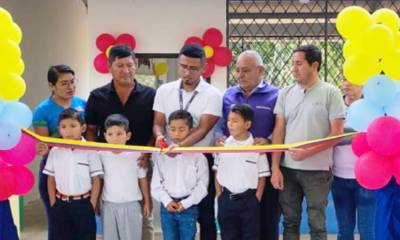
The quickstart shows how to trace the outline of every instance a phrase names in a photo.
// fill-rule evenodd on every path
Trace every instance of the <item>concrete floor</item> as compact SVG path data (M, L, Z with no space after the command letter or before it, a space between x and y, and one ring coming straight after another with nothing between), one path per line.
M42 203L38 199L27 204L24 209L24 227L21 236L21 240L45 240L47 237L47 233L45 216L45 212ZM161 233L156 233L155 240L162 240L162 236ZM310 239L309 236L303 235L300 240L306 240ZM327 240L332 240L336 239L336 236L330 235ZM357 235L357 239L359 239Z

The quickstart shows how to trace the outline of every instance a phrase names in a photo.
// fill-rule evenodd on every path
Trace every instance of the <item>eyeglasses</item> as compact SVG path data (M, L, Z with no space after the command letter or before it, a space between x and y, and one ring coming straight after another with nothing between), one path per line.
M179 63L179 66L184 70L186 70L190 72L196 72L200 71L202 67L196 66L191 66Z

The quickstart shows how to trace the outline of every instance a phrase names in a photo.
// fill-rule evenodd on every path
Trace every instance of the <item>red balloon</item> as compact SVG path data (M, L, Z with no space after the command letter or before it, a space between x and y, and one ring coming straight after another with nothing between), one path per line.
M222 34L218 29L214 28L210 28L206 30L203 35L203 38L205 45L209 45L213 47L217 47L217 46L221 45L223 39L223 35Z
M393 117L387 116L382 117L378 118L372 122L369 126L367 130L367 141L372 150L377 153L386 156L391 156L396 154L400 152L400 145L398 144L400 140L400 121Z
M365 153L371 151L371 149L367 141L366 133L362 132L363 133L358 133L352 140L352 148L353 152L356 156L360 156Z
M231 63L232 59L232 53L230 49L225 47L217 47L215 48L214 49L214 54L213 58L212 58L215 64L219 66L227 66Z
M110 34L108 33L104 33L100 35L99 35L96 40L96 45L97 47L100 51L105 52L107 48L111 45L114 45L116 42L115 38Z
M203 40L198 37L194 36L187 38L185 41L184 45L195 44L199 44L200 46L204 46L204 44Z
M10 166L9 168L12 173L14 174L15 182L15 189L13 193L13 194L18 195L23 195L29 192L32 188L34 184L35 179L33 174L32 171L27 168L23 166Z
M214 62L210 59L207 60L207 65L205 70L204 71L202 75L204 78L208 78L213 74L215 67L215 66Z
M101 73L107 73L109 72L108 67L108 59L105 53L99 53L95 58L93 63L96 70Z
M133 49L136 47L136 41L134 37L130 34L126 33L119 35L116 40L117 44L127 45Z
M372 151L363 154L356 162L355 167L355 175L357 180L364 188L373 190L375 189L379 189L383 187L388 184L392 176L392 159L378 154Z
M1 167L0 170L0 201L8 199L14 192L16 188L16 180L14 175L10 167Z
M3 161L10 164L15 165L24 165L29 163L34 160L34 159L36 155L36 151L35 147L37 142L34 138L26 134L22 134L22 135L18 144L14 147L8 150L0 150L0 155Z
M5 167L9 166L8 165L8 164L1 159L1 156L0 158L0 168Z

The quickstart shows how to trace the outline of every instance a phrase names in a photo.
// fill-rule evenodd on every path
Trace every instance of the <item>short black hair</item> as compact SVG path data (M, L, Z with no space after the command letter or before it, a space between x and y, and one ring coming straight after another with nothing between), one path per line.
M130 124L128 118L121 114L110 114L106 119L104 124L105 130L113 126L118 126L122 128L127 132L130 132L129 125Z
M204 62L206 58L205 52L203 48L203 47L198 44L189 44L182 47L179 53L179 56L183 55L187 57L193 58L197 58L201 60L201 62Z
M298 52L304 52L305 54L305 58L309 65L313 64L314 62L318 62L318 69L317 69L319 72L322 63L322 59L321 54L322 56L320 49L318 48L314 45L304 45L297 47L293 52L293 53Z
M246 121L250 121L252 122L254 118L254 112L251 106L247 104L236 104L231 107L230 112L232 112L238 114Z
M169 124L174 120L186 120L187 124L190 129L193 128L193 118L191 114L188 111L184 110L176 110L169 115L168 120L168 124Z
M82 125L86 124L85 123L84 119L80 112L78 110L71 108L67 108L60 113L59 117L58 124L60 124L62 120L68 119L72 119L76 120Z
M74 70L70 67L64 64L58 64L60 65L56 65L50 66L50 67L48 71L47 76L48 83L52 84L50 85L55 85L62 74L66 74L69 73L75 76L75 74Z
M111 64L118 58L124 58L129 57L131 56L134 61L135 59L135 55L133 50L127 45L115 45L110 49L109 54L108 63Z

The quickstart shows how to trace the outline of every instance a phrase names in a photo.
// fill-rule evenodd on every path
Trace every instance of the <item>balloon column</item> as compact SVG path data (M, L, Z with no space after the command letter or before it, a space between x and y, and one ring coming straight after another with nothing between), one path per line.
M136 41L134 37L130 34L126 33L124 33L120 35L116 38L112 35L108 33L104 33L100 35L99 35L96 40L96 44L97 48L101 51L95 58L93 62L95 68L99 73L103 73L104 74L109 72L108 69L108 63L109 51L111 47L117 44L127 45L133 49L136 47Z
M32 113L28 106L23 103L18 101L24 94L26 89L25 81L21 77L24 71L24 63L21 57L21 51L19 45L22 38L22 34L18 25L14 22L9 12L0 7L0 106L0 200L8 199L12 194L22 195L30 191L34 183L34 177L31 171L24 166L33 160L35 156L35 140L28 136L21 135L21 128L26 128L30 126L32 121Z
M203 34L202 39L196 36L192 36L186 39L184 45L196 43L203 47L207 58L207 67L202 75L207 78L213 74L215 67L215 65L224 67L229 65L232 60L232 53L229 48L220 46L223 40L223 35L218 29L214 28L208 28Z

